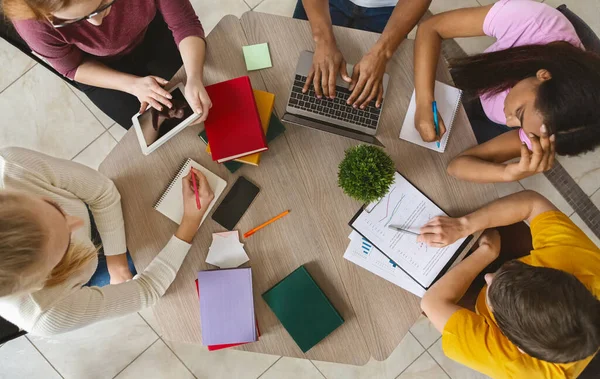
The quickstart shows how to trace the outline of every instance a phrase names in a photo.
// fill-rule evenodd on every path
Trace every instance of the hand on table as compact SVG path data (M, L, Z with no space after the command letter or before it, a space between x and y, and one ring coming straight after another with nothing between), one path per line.
M347 100L347 104L351 105L355 108L359 107L363 110L372 100L376 99L376 107L379 108L383 100L383 79L388 59L381 52L371 49L353 68L352 76L349 88L352 93Z
M172 107L172 103L170 100L173 96L162 87L168 83L168 80L155 76L148 76L136 78L133 82L130 93L137 97L140 102L140 113L142 113L150 106L158 110L162 110L163 106Z
M312 83L317 97L320 98L324 95L325 97L334 98L337 76L339 72L343 80L350 83L351 79L348 75L346 67L346 63L341 53L334 42L329 43L324 42L317 43L313 57L313 65L308 75L302 92L307 93Z
M126 253L110 256L106 256L107 267L109 272L110 278L110 284L116 284L123 283L134 278L130 270L127 258Z
M467 228L465 218L453 218L445 216L437 216L432 219L420 229L420 234L417 238L417 242L423 242L430 246L440 248L451 244L463 237L469 234Z
M205 121L208 116L210 107L212 107L212 103L208 94L204 86L201 78L192 77L188 77L186 82L185 91L185 96L191 106L193 110L196 114L200 114L202 116L194 123L200 123Z
M427 142L440 141L446 130L445 124L442 118L438 113L439 136L436 135L432 106L432 102L427 102L421 103L417 102L414 122L415 126L423 141Z
M506 164L505 174L507 181L516 181L532 175L546 171L553 167L555 156L555 135L549 136L545 125L541 125L539 138L532 133L527 134L531 142L533 151L531 152L523 142L521 148L521 158L519 162L515 163Z

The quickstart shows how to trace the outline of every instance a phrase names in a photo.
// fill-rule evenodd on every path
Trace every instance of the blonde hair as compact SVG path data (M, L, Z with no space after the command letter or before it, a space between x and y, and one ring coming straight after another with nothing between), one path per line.
M52 286L62 283L72 274L93 260L97 253L97 249L75 243L71 244L61 260L49 274L46 269L41 268L41 264L45 259L45 249L48 237L47 231L40 224L34 211L23 206L30 199L27 195L11 192L0 192L0 297L24 293L30 293L47 286Z
M57 11L70 5L73 1L69 0L0 0L2 11L10 20L27 20L31 19L40 21L43 20L53 12Z

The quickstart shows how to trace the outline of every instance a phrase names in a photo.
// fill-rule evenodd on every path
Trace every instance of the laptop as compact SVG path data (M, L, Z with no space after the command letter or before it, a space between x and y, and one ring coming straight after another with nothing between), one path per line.
M375 136L378 126L383 105L379 108L375 108L375 99L363 110L354 108L346 102L351 93L348 89L348 84L338 76L336 84L336 95L335 99L324 98L318 99L315 94L313 85L305 95L302 90L313 62L313 52L303 51L300 55L296 69L295 76L288 100L285 113L281 120L295 124L354 139L362 142L379 146L384 146ZM389 80L389 76L386 72L383 79L384 99L386 94ZM352 73L353 65L347 65L348 72Z

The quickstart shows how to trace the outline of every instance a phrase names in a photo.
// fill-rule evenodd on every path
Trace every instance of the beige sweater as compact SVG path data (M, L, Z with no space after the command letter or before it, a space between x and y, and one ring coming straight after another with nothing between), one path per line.
M42 289L30 294L0 298L0 316L35 335L52 335L83 327L101 320L122 316L155 304L171 284L190 248L190 244L173 237L144 271L128 282L104 287L84 287L96 270L97 259L72 276L68 281L56 286ZM90 208L100 234L106 255L122 254L126 251L124 223L120 201L120 195L112 181L96 171L77 163L52 157L22 148L0 148L0 189L21 191L51 199L61 206L64 211L85 221L85 225L71 237L78 242L92 245L90 227L90 221L86 205Z

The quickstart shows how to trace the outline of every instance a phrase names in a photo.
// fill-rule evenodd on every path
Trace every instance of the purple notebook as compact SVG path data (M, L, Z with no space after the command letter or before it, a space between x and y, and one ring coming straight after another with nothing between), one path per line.
M202 336L202 341L205 346L212 345L254 342L257 338L253 297L251 268L246 268L203 271L198 273L198 280Z

